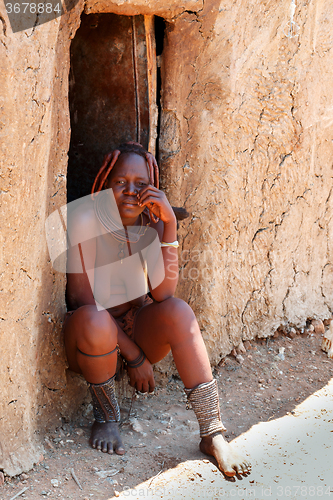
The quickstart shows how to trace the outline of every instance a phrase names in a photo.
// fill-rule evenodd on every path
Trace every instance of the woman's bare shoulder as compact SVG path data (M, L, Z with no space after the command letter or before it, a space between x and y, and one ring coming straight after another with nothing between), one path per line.
M97 221L94 209L93 201L88 199L83 201L82 203L77 202L77 206L72 206L67 215L69 236L70 240L73 238L77 241L72 241L72 244L92 238L96 236L97 226ZM81 235L82 239L79 238Z

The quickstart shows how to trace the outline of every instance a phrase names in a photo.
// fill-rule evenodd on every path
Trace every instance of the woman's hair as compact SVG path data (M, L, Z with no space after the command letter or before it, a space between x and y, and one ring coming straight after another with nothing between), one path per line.
M123 143L115 150L105 155L102 165L94 181L91 193L93 198L95 193L97 193L101 191L112 169L116 163L120 155L129 153L136 154L142 157L147 161L150 183L157 188L159 188L159 175L158 166L155 157L141 146L139 143L133 142L126 142L128 143Z

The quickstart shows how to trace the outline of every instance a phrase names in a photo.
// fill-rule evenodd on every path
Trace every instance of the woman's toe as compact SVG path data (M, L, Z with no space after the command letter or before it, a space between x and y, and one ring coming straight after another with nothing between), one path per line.
M223 469L224 474L229 477L232 477L236 475L237 471L234 469L230 467L226 467L228 468Z

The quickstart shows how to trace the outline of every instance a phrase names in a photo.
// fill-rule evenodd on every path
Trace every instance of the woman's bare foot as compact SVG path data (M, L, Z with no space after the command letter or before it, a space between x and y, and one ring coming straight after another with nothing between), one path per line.
M200 449L204 454L212 456L215 458L221 471L227 476L231 477L237 474L241 475L249 473L251 469L251 464L234 450L233 450L231 445L225 441L221 433L219 433L211 436L203 437L200 444Z
M92 427L91 434L89 441L92 447L105 453L111 454L114 452L122 456L125 452L119 433L118 424L114 422L99 423L95 421Z

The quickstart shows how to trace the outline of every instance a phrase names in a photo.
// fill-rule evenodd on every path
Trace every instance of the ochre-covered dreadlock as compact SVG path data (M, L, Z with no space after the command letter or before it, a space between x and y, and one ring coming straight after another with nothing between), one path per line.
M93 199L95 194L101 191L111 171L121 154L130 153L136 154L142 157L147 161L150 183L157 188L159 188L159 175L158 166L155 157L147 151L138 143L132 142L122 144L115 150L105 155L103 163L95 179L91 192Z

